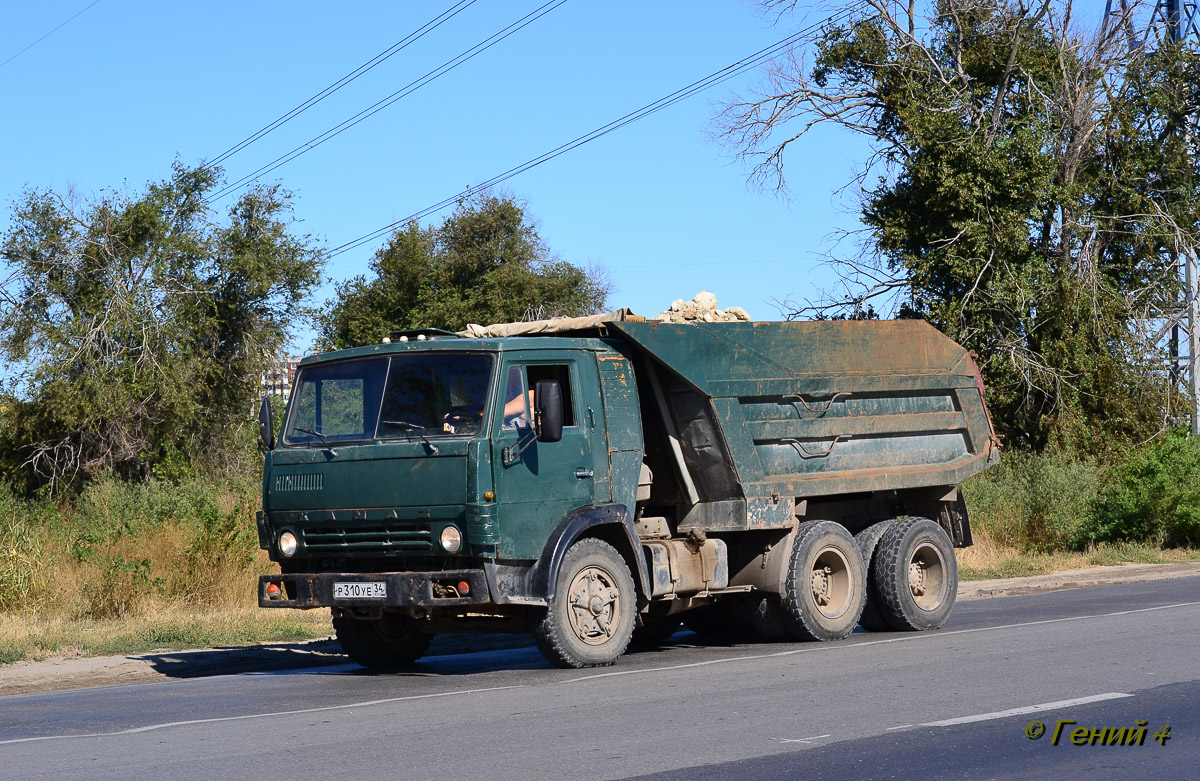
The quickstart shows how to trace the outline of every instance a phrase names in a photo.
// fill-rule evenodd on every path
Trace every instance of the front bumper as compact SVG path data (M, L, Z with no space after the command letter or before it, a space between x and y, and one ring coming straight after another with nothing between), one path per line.
M297 573L260 576L258 587L258 603L260 607L281 608L353 607L414 606L435 607L484 604L492 602L485 575L480 568L431 572L347 573ZM386 584L386 597L334 598L334 583L381 583ZM280 598L268 597L268 584L277 584L281 590ZM457 584L466 581L470 589L465 593L458 593Z

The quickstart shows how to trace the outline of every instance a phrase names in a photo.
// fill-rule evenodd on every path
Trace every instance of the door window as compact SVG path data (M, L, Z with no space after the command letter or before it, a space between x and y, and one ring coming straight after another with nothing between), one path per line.
M508 430L527 427L529 418L529 399L521 368L512 366L508 371L502 408L503 428Z
M570 366L566 364L557 364L555 365L530 365L526 367L531 401L533 391L538 381L552 380L559 381L563 402L563 423L564 427L576 426L574 410Z

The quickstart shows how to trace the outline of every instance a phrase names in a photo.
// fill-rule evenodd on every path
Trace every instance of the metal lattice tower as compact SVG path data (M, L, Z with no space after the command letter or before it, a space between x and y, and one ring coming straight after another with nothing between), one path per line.
M1120 24L1129 38L1143 45L1160 43L1165 40L1176 42L1184 40L1190 36L1200 41L1200 7L1197 2L1178 0L1106 0L1105 24Z
M1105 25L1119 24L1131 44L1140 48L1152 48L1165 42L1181 42L1190 39L1200 44L1200 4L1195 0L1147 0L1143 2L1124 0L1106 0ZM1186 363L1186 376L1190 393L1194 406L1190 422L1190 429L1193 435L1200 435L1200 324L1200 282L1198 276L1196 247L1188 246L1175 255L1184 279L1187 299L1184 303L1185 315L1173 325L1170 346L1172 358L1172 372L1177 378L1181 373L1179 367L1181 359ZM1187 355L1182 357L1180 350L1181 325L1187 336Z

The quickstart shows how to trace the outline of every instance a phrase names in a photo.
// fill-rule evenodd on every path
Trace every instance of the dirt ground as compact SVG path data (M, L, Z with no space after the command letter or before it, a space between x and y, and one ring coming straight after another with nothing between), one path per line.
M125 656L62 658L0 666L0 696L90 687L261 671L344 664L348 661L335 640L327 639L303 643L267 644L242 648L223 648L160 652ZM1028 577L964 582L959 585L958 600L969 600L1021 595L1120 583L1158 580L1200 575L1200 563L1130 564L1082 569ZM436 638L428 655L442 655L528 646L532 643L528 637L509 635L449 635Z

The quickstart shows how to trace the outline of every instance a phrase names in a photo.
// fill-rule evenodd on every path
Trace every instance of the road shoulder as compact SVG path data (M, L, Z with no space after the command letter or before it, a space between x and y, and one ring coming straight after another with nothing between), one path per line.
M958 601L965 601L1002 597L1017 596L1088 587L1179 578L1200 575L1200 561L1162 564L1140 564L1130 563L1119 565L1093 567L1026 577L972 581L960 581L958 589Z

